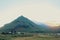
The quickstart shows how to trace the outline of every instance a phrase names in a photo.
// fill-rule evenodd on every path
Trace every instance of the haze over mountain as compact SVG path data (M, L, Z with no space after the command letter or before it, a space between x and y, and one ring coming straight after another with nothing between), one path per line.
M40 32L40 33L45 33L45 32L53 32L51 29L51 28L49 28L49 26L45 24L42 23L35 23L30 20L29 19L23 16L19 16L19 17L11 22L11 23L6 24L2 28L0 28L0 32L11 32L11 31L16 31L16 32L35 32L35 33L39 33ZM59 29L58 29L59 30ZM54 32L55 32L55 31Z

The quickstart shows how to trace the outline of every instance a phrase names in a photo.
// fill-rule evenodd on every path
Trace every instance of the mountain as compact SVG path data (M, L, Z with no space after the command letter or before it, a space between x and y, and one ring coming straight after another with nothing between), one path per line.
M60 28L56 30L53 29L52 31L52 28L48 27L50 26L43 23L38 23L34 22L23 16L19 16L19 17L11 22L6 24L1 28L0 29L0 33L3 32L7 32L5 33L10 32L27 32L40 33L46 33L55 32L60 32L59 29L60 31Z
M39 25L36 24L27 18L23 16L21 16L19 17L10 23L4 25L0 30L0 32L8 32L12 31L21 32L36 32L40 31L38 32L42 31Z

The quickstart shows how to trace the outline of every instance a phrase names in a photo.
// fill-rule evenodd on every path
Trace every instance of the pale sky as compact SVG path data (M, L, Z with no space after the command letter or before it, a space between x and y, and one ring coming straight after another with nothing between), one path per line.
M15 19L19 16L23 15L28 18L35 21L40 22L46 23L51 25L54 24L52 25L60 24L60 0L0 0L0 27L7 23L8 23Z

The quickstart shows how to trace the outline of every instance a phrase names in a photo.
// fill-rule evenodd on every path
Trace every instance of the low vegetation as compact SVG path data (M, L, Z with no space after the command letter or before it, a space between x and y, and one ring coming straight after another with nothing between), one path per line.
M34 35L19 35L15 34L11 35L10 34L4 35L6 34L2 35L4 34L0 34L0 40L60 40L60 37L58 36L51 36L43 35L44 36L40 35L42 36Z

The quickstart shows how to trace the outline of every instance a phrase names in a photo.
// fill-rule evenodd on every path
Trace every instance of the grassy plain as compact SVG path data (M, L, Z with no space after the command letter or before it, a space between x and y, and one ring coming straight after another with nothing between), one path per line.
M1 35L0 33L0 40L60 40L60 37L53 36L49 36L45 37L46 36L42 37L44 36L34 36L36 35L32 36L26 36L28 37L24 36L21 36L17 35L19 36L15 35Z

